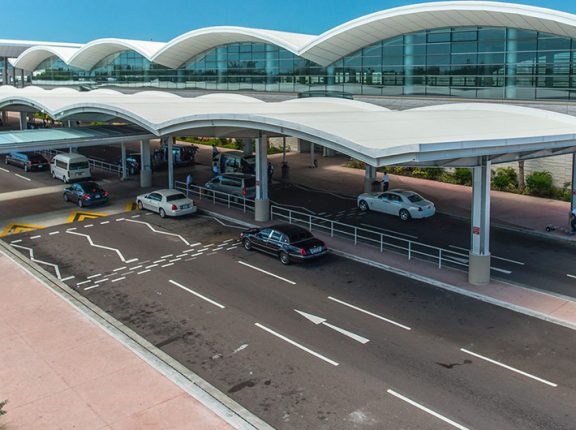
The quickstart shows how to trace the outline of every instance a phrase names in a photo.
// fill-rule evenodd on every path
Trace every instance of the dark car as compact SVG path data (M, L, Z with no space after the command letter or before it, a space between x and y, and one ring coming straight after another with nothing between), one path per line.
M140 159L140 154L131 154L126 156L126 162L127 174L130 175L134 175L139 173L140 167L141 157ZM120 160L117 160L117 164L121 169L122 163L122 159L118 159Z
M325 244L320 240L316 238L307 230L301 227L289 224L280 224L269 227L249 229L241 233L240 237L243 245L246 250L256 249L278 257L282 263L286 265L292 262L304 261L320 257L326 254L328 250Z
M6 155L5 160L5 164L9 164L17 166L22 168L26 171L35 170L39 170L44 169L49 167L49 163L43 156L38 154L28 153L13 152Z
M97 204L102 204L108 202L109 198L109 193L101 188L96 182L83 182L81 183L76 183L64 189L64 193L63 197L65 201L70 201L77 204L80 207L89 206Z

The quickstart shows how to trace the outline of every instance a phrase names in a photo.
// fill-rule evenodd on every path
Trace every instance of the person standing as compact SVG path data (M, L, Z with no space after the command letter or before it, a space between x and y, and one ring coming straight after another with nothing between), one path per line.
M386 171L384 171L384 173L382 181L382 187L384 192L388 191L389 187L389 177Z
M272 181L272 177L274 172L274 167L270 161L269 160L267 167L268 178L268 182L270 182Z
M216 177L219 173L219 168L217 160L212 163L212 172L214 177Z
M193 178L192 173L189 173L186 178L186 188L188 193L190 189L190 186L191 188L193 182Z
M576 205L572 210L570 214L570 221L571 229L571 233L574 234L576 233Z
M212 158L214 159L219 152L216 146L214 145L216 144L212 144Z

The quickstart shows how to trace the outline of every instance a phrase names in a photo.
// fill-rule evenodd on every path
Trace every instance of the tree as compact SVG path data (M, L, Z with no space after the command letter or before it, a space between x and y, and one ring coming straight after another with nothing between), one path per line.
M518 189L521 194L524 193L526 185L525 179L524 160L520 160L522 161L518 161Z

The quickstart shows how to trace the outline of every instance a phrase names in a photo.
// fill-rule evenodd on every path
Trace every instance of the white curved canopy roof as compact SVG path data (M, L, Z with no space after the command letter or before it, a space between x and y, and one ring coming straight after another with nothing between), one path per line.
M446 105L424 109L403 111L374 110L361 103L350 101L343 103L338 99L323 98L313 102L308 99L273 103L259 102L238 98L199 97L195 98L168 98L154 94L135 96L94 92L26 91L7 86L0 88L0 109L13 110L36 110L45 112L57 119L85 119L107 116L136 124L155 136L182 135L232 137L257 136L260 131L273 135L289 135L317 143L373 165L434 165L471 166L479 164L479 157L488 157L495 163L576 151L576 117L533 109L513 108L496 110L481 104Z
M219 45L238 42L259 42L277 45L297 55L326 66L342 57L370 44L399 35L428 29L461 26L489 26L518 28L555 34L566 37L576 38L576 15L549 9L517 4L485 1L448 1L416 4L382 11L355 19L317 36L232 26L203 28L186 33L166 43L116 39L99 39L77 48L67 47L72 50L49 49L47 45L39 44L21 53L15 63L16 67L31 71L44 59L54 54L70 65L88 70L106 56L122 50L134 50L149 60L175 69L196 55Z

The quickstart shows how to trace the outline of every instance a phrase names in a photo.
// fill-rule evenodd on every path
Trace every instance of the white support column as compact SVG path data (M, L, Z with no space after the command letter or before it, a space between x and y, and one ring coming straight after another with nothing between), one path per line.
M377 180L376 175L376 167L366 164L365 167L364 189L364 192L368 193L373 191L372 188L372 184Z
M20 130L26 130L27 128L27 113L25 112L20 112L19 119Z
M243 147L243 153L246 155L251 155L253 152L253 148L252 139L250 138L244 138L242 139Z
M282 163L285 163L286 161L286 136L283 136L282 147L283 152L282 155Z
M172 136L168 136L166 139L167 147L167 151L168 173L168 188L173 190L174 186L174 165L173 142L174 140Z
M310 163L309 167L313 167L312 168L317 166L315 158L315 144L311 142L310 143Z
M126 146L125 142L121 142L121 162L122 164L121 169L122 167L121 180L124 180L123 181L128 179L127 165L127 161Z
M150 146L150 140L141 140L140 143L141 165L140 180L140 187L144 188L152 186L152 171L151 167Z
M3 85L7 85L9 84L8 79L8 59L9 58L5 57L3 59L3 76L2 74L3 80Z
M256 141L256 188L255 211L255 221L269 221L270 217L270 211L268 193L268 182L267 159L267 141L268 137L261 133L260 136Z
M576 153L573 153L572 162L572 182L571 187L572 191L571 200L571 212L576 206Z
M473 168L472 214L471 231L471 242L469 258L469 266L468 279L471 284L476 285L487 285L490 281L490 262L491 258L489 245L490 233L490 187L491 173L490 169L491 165L490 161L483 159L481 165Z

